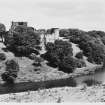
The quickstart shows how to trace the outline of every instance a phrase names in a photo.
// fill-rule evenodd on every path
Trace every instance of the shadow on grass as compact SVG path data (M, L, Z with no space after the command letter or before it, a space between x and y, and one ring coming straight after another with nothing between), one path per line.
M6 48L2 48L2 49L4 52L8 52L10 51Z
M57 68L57 65L56 65L52 63L48 63L50 62L46 63L48 66L55 68Z
M35 91L39 89L46 89L58 87L68 86L75 87L76 86L76 82L71 78L66 78L66 79L52 80L47 81L35 82L25 82L21 83L9 84L1 84L0 87L0 94L4 94L13 93L22 92L30 90L31 91Z

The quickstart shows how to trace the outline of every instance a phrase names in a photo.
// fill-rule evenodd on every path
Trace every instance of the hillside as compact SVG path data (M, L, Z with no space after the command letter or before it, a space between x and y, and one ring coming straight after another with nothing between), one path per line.
M101 80L101 84L97 82L97 80L92 80L93 82L90 87L85 83L84 82L84 81L89 79L85 79L85 76L89 76L87 75L93 76L95 75L95 71L101 72L104 61L105 46L101 36L95 36L94 38L93 34L89 36L85 33L78 30L76 30L76 34L75 30L70 30L69 29L70 33L65 35L64 33L57 32L57 37L52 36L56 39L50 40L46 39L48 41L46 45L44 45L43 38L43 36L39 35L42 37L40 45L42 48L40 51L38 48L38 50L40 54L38 56L35 51L34 48L37 49L36 44L37 43L36 39L40 37L35 33L22 33L23 37L20 33L15 33L15 36L9 36L6 38L7 42L3 43L0 43L0 52L5 54L6 56L6 60L0 62L1 69L0 70L0 75L4 72L5 72L5 63L7 60L14 59L18 62L20 68L18 74L17 78L16 78L14 86L12 87L8 85L4 86L4 82L0 76L0 83L1 93L6 93L0 95L0 102L67 102L71 101L88 102L99 102L104 101L104 85ZM36 58L38 57L41 59L40 66L37 66L35 63ZM79 77L83 77L84 78L80 84L76 79L79 79ZM7 93L15 90L17 92L22 92L20 93ZM76 55L81 52L82 52L79 56L80 58L76 57ZM30 59L30 53L34 55ZM73 87L72 86L73 84L77 84ZM17 54L18 53L21 55L17 56ZM44 57L41 55L45 54L45 56ZM11 90L8 90L8 86L9 88ZM45 38L49 38L48 36ZM10 40L12 37L12 41ZM74 33L70 32L73 31ZM17 42L14 41L17 40ZM50 36L52 35L51 33ZM28 36L31 35L30 37ZM85 40L88 39L87 41Z

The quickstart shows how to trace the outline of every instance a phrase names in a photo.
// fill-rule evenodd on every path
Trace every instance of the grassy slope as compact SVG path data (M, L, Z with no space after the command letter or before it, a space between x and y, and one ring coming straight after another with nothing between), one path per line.
M45 62L42 62L42 66L41 66L40 70L36 71L36 68L38 68L32 65L34 61L29 59L30 58L24 57L15 57L13 53L11 52L5 52L1 49L6 47L5 46L3 43L0 43L0 52L5 53L7 58L6 60L9 59L16 59L18 61L20 68L20 70L18 74L18 79L17 77L16 82L24 82L35 81L39 81L47 79L48 80L53 78L54 79L61 78L66 75L67 75L67 74L57 70L57 69L52 68L48 66L47 66ZM0 73L1 75L5 70L5 64L4 66L5 61L1 62L0 63L0 68L1 66ZM3 82L0 76L0 83L1 83Z

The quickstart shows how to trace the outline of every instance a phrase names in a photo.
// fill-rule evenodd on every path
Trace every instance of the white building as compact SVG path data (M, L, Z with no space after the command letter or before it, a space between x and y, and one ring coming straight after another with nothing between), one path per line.
M45 35L46 41L46 43L50 42L54 43L55 40L59 39L59 29L55 29L54 31L55 32L51 34L47 34Z

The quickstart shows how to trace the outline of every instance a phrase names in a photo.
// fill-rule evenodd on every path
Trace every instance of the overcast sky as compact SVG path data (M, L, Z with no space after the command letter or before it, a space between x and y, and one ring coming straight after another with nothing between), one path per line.
M12 20L15 21L28 21L29 25L34 27L38 29L39 28L49 28L53 27L64 28L77 28L85 30L96 30L94 29L100 30L104 30L105 32L105 0L0 0L0 22L5 24L8 30L9 26L10 28L10 23Z

